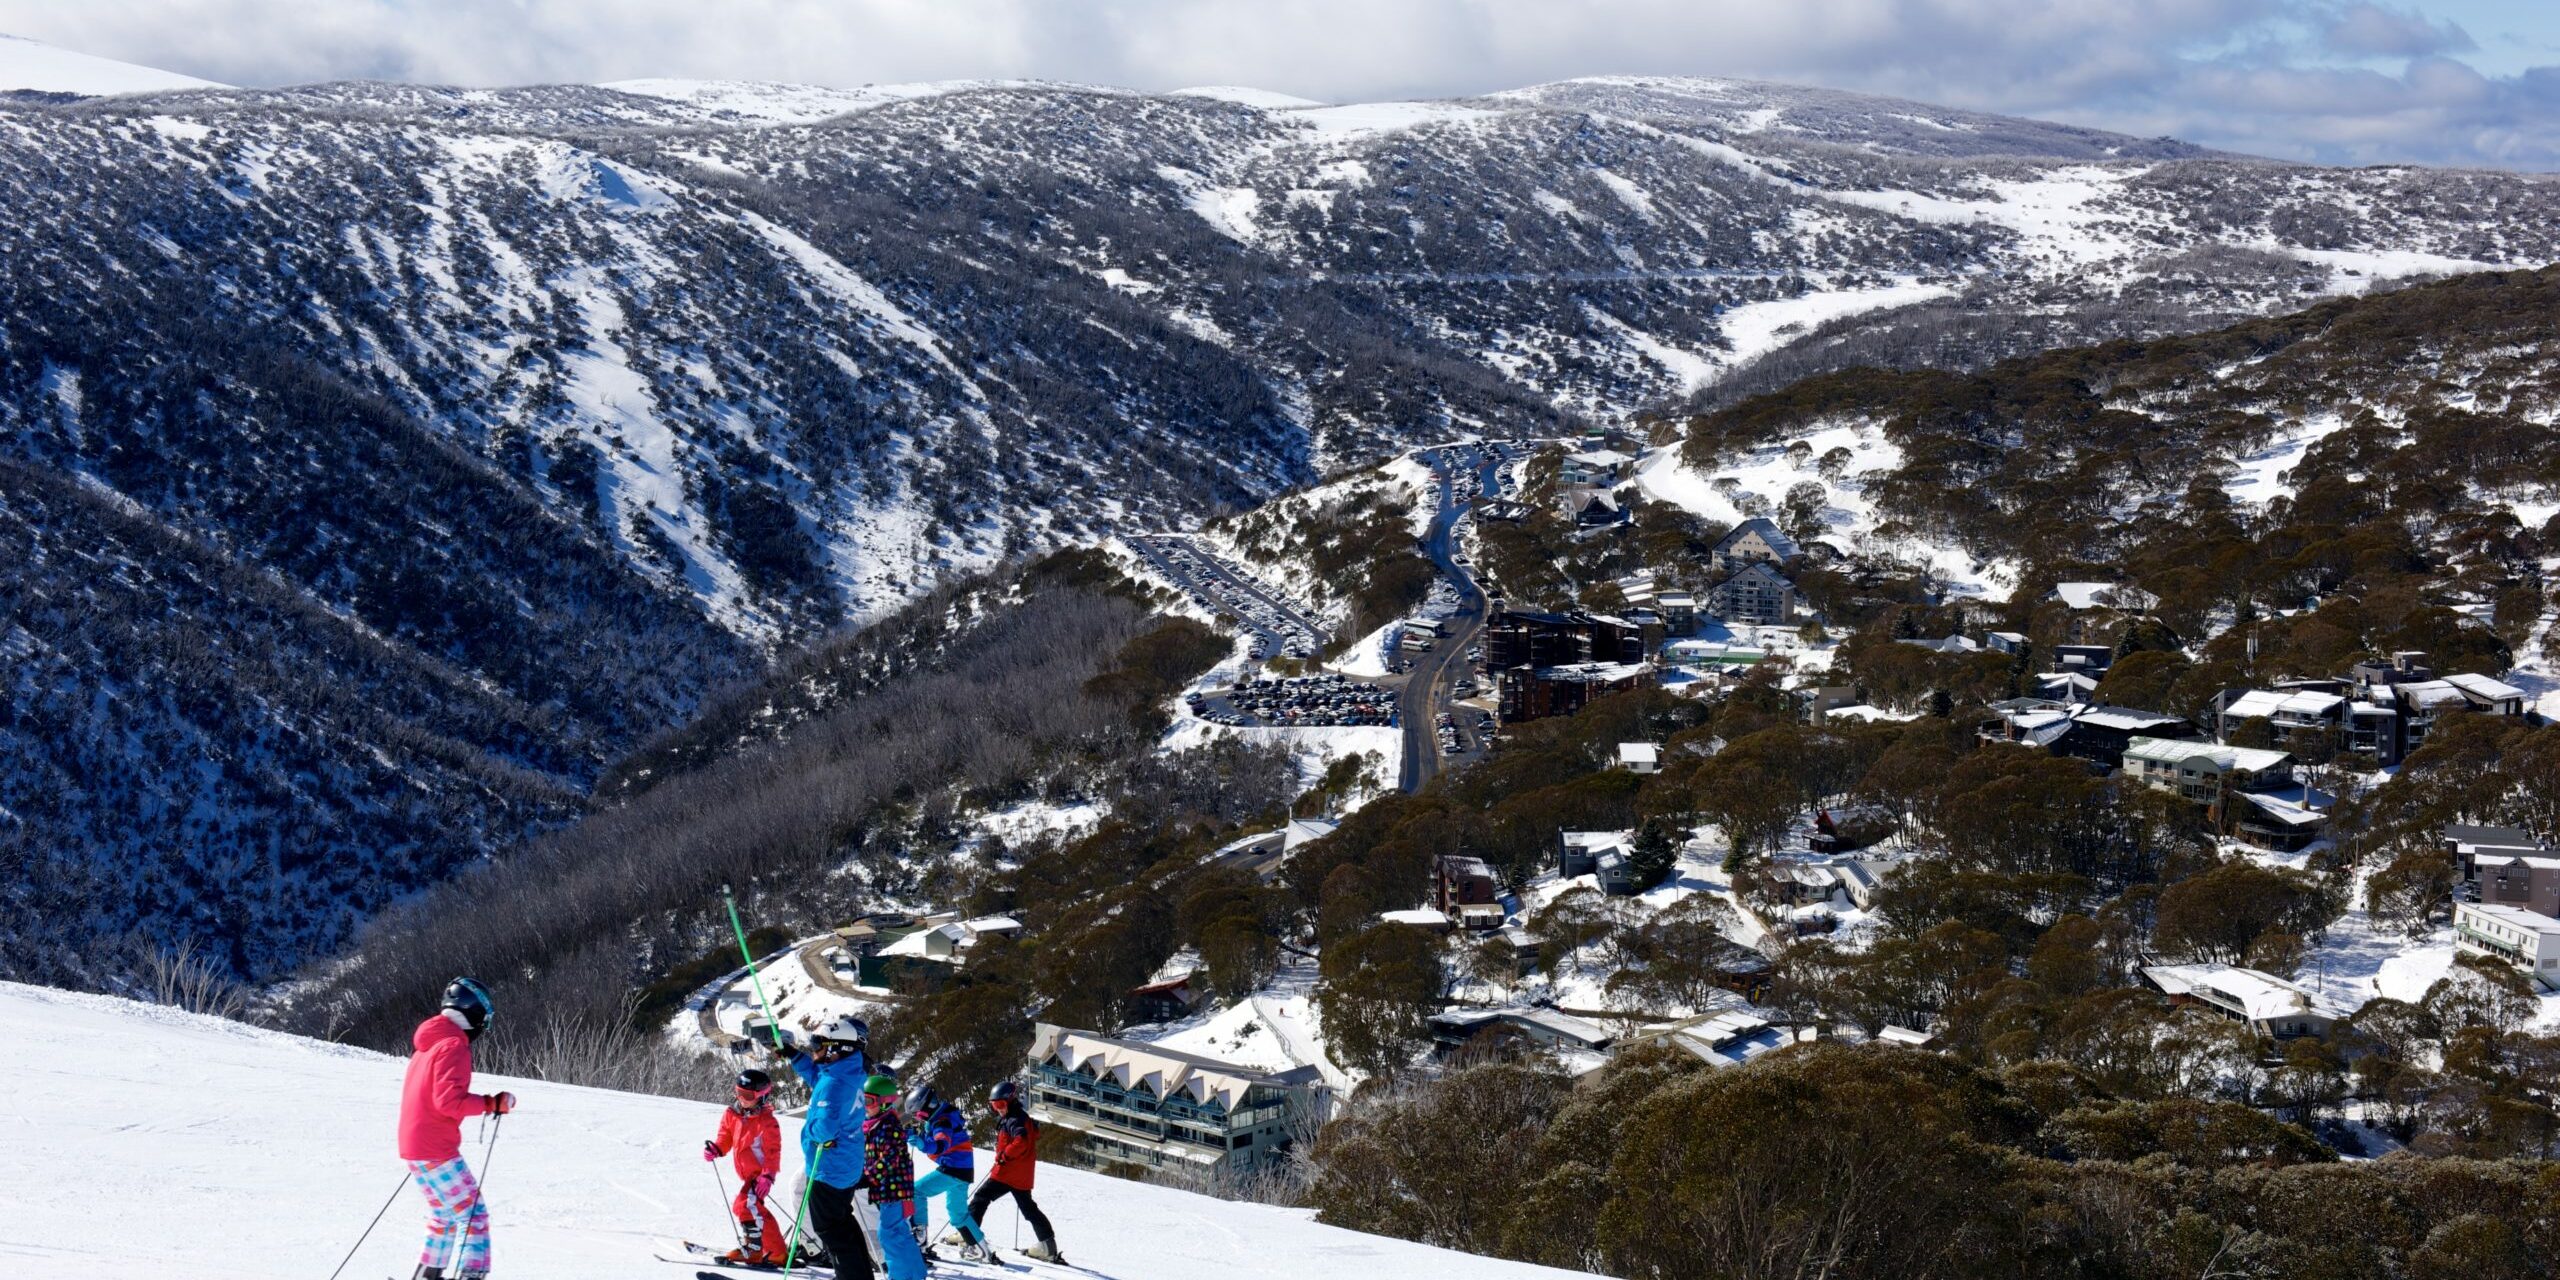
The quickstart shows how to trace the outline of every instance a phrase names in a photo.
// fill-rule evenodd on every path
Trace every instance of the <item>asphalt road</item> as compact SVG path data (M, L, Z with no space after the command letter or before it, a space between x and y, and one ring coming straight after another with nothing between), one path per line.
M1443 622L1444 635L1431 651L1418 656L1398 697L1398 714L1405 731L1400 789L1409 793L1421 790L1444 766L1480 755L1485 745L1463 715L1459 721L1461 755L1444 758L1439 752L1437 716L1449 703L1449 686L1467 667L1465 651L1479 639L1486 615L1486 598L1467 568L1456 563L1454 527L1463 509L1453 501L1454 488L1440 484L1441 504L1424 542L1423 551L1459 592L1460 607ZM1479 475L1480 492L1492 493L1498 461L1489 445ZM1435 474L1446 475L1435 462Z

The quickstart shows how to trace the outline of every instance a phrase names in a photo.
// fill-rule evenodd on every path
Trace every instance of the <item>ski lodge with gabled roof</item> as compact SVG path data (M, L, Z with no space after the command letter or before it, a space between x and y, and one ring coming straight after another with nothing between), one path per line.
M1026 1069L1030 1113L1041 1125L1074 1132L1082 1158L1095 1165L1120 1164L1241 1173L1253 1170L1289 1151L1294 1118L1303 1115L1319 1120L1330 1096L1316 1068L1307 1065L1276 1073L1092 1032L1038 1023Z

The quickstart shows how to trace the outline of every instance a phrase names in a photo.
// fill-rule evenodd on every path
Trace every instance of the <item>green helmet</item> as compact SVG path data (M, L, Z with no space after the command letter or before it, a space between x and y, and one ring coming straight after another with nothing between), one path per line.
M866 1079L862 1092L868 1095L885 1095L894 1097L899 1091L898 1082L893 1078L884 1074L873 1074Z

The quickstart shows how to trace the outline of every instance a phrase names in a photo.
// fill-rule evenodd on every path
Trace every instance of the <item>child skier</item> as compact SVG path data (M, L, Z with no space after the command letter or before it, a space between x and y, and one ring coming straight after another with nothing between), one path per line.
M932 1198L940 1197L950 1230L949 1241L961 1245L963 1260L976 1261L985 1258L987 1245L982 1231L967 1206L974 1173L974 1150L965 1115L957 1106L943 1099L928 1085L917 1085L907 1099L912 1122L909 1142L932 1162L933 1168L915 1180L919 1237L929 1238L929 1205ZM929 1260L935 1255L928 1247L925 1254Z
M915 1232L914 1174L905 1126L897 1107L898 1082L886 1075L873 1075L865 1082L863 1099L867 1114L863 1126L864 1178L877 1218L877 1236L888 1280L923 1280L925 1269Z
M399 1154L426 1198L431 1213L416 1280L483 1280L491 1266L488 1216L474 1177L461 1156L461 1122L468 1117L511 1114L516 1101L510 1092L481 1095L470 1093L473 1071L472 1043L486 1030L494 1015L494 1006L484 986L464 976L446 985L438 1013L422 1022L413 1033L413 1052L404 1077L398 1132Z
M792 1068L812 1089L801 1131L805 1185L803 1199L810 1228L824 1246L825 1260L840 1280L867 1280L873 1274L870 1253L852 1204L853 1191L863 1175L862 1104L857 1099L868 1077L867 1027L858 1017L838 1016L814 1029L809 1052L788 1056Z
M999 1083L990 1095L989 1106L998 1121L995 1163L988 1180L979 1186L968 1206L972 1219L983 1224L988 1207L1001 1195L1011 1194L1022 1218L1033 1226L1038 1243L1024 1255L1045 1262L1064 1263L1051 1224L1033 1200L1032 1190L1036 1168L1039 1127L1025 1111L1017 1085L1010 1080Z
M723 1110L717 1137L704 1143L704 1160L712 1162L730 1154L741 1185L731 1207L742 1236L742 1245L721 1256L723 1262L782 1266L788 1258L787 1240L765 1200L781 1167L779 1123L769 1103L773 1082L765 1071L748 1068L736 1077L733 1102Z

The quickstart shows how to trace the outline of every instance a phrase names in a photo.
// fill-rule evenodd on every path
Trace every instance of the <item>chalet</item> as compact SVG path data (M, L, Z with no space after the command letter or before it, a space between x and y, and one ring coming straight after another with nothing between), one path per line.
M1185 972L1174 977L1137 987L1129 992L1132 1020L1139 1023L1158 1023L1175 1021L1187 1016L1199 1006L1206 994L1195 980L1196 975Z
M1434 933L1447 934L1454 931L1455 923L1448 915L1434 908L1427 907L1392 910L1379 913L1379 918L1383 923L1403 925L1425 929Z
M2132 737L2123 754L2123 769L2128 777L2178 794L2201 805L2218 806L2234 793L2278 789L2291 781L2292 756L2285 752L2143 736Z
M2099 680L2089 674L2073 671L2057 671L2039 675L2036 679L2041 697L2059 702L2084 705L2094 703Z
M1560 831L1558 872L1561 878L1569 879L1580 876L1596 874L1600 857L1612 851L1625 852L1631 845L1632 833L1608 831Z
M1614 494L1602 489L1570 488L1559 492L1560 514L1572 521L1577 528L1597 528L1619 523L1627 518L1627 511Z
M1650 775L1660 771L1660 745L1649 742L1622 742L1617 745L1617 767L1633 773Z
M2274 1039L2327 1035L2344 1014L2301 986L2263 972L2219 963L2151 965L2143 968L2143 977L2178 1005L2200 1007L2248 1024L2263 1037Z
M2457 953L2491 958L2515 967L2545 990L2560 989L2560 917L2503 904L2459 902L2454 907L2455 948Z
M1096 1165L1131 1164L1153 1169L1188 1169L1203 1173L1249 1173L1277 1163L1287 1155L1302 1118L1320 1119L1330 1100L1317 1069L1309 1065L1274 1073L1146 1043L1042 1023L1036 1025L1026 1072L1028 1111L1042 1125L1075 1133L1078 1158Z
M1581 485L1608 488L1622 484L1631 478L1635 459L1627 453L1605 448L1572 453L1564 456L1559 465L1559 483L1563 485Z
M2124 752L2135 738L2190 739L2202 736L2195 726L2175 715L2098 704L2075 706L2051 700L2019 699L1995 705L1996 719L1980 724L1976 737L1983 743L2010 743L2044 748L2054 754L2083 760L2105 773L2123 767Z
M1542 938L1516 925L1505 925L1495 937L1510 950L1514 974L1525 978L1537 968L1544 943Z
M1434 1056L1445 1062L1475 1062L1533 1054L1551 1054L1584 1072L1604 1063L1617 1037L1593 1022L1548 1008L1530 1007L1486 1009L1458 1008L1435 1013L1426 1019L1434 1041Z
M2028 652L2031 646L2029 638L2021 633L2006 631L1990 631L1985 633L1984 646L1988 649L2007 654L2022 654Z
M2102 674L2111 667L2115 655L2112 646L2102 645L2065 644L2054 646L2052 655L2056 671L2081 674L2094 677Z
M1934 638L1902 638L1898 642L1944 654L1961 655L1976 653L1983 649L1980 643L1960 634L1955 634L1944 637Z
M2560 916L2560 855L2520 829L2453 824L2446 827L2442 836L2462 878L2459 896L2469 902L2512 906L2551 916Z
M1803 593L1773 564L1766 561L1751 561L1708 591L1708 613L1717 619L1738 626L1783 626L1793 623L1803 610Z
M908 932L858 960L857 981L862 986L883 988L919 982L937 982L963 962L962 952L974 939L963 926L955 922Z
M1752 564L1764 564L1783 569L1804 554L1796 542L1765 517L1753 517L1743 521L1714 546L1708 559L1711 571L1719 575L1732 575Z
M2276 790L2243 792L2236 797L2240 803L2233 808L2230 834L2239 842L2264 851L2284 853L2298 852L2325 836L2335 800L2301 784Z
M1506 913L1499 904L1499 884L1490 866L1478 858L1461 855L1442 855L1435 860L1432 896L1433 907L1462 926L1474 930L1487 931L1501 928Z
M1688 635L1697 628L1698 604L1692 592L1674 590L1660 592L1654 601L1667 634Z

